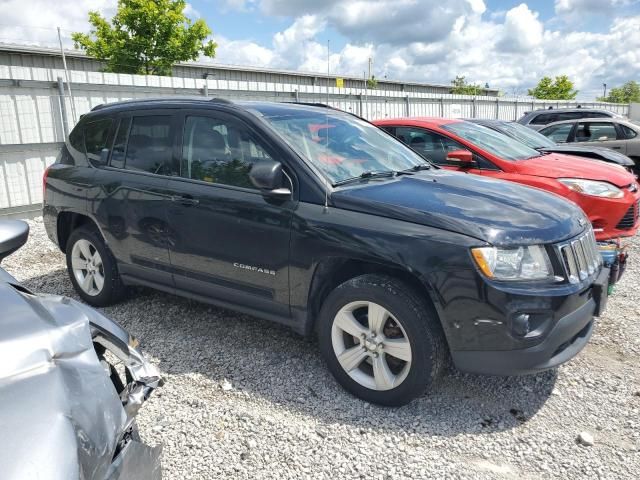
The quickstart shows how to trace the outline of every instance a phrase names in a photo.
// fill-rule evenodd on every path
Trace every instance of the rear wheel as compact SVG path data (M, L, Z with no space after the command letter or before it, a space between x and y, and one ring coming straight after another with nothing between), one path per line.
M124 289L118 273L115 259L105 244L98 230L94 227L82 226L72 232L67 242L66 255L68 272L75 289L82 299L91 305L101 307L111 305L121 299Z
M431 306L412 291L408 286L392 278L376 275L364 275L343 283L330 294L322 307L319 319L319 337L321 350L332 373L343 387L360 398L375 403L392 406L402 405L423 394L436 380L445 364L446 354L446 344L436 315Z

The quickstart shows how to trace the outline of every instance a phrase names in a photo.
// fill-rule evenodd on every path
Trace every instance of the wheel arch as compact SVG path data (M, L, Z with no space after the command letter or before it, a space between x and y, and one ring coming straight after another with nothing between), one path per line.
M91 225L96 228L97 231L100 231L97 222L87 214L79 213L71 211L63 211L58 214L57 219L57 227L56 225L57 232L58 246L62 252L66 252L67 242L72 232L80 227L84 225Z
M305 334L310 335L316 331L319 313L324 301L333 290L341 284L353 278L366 274L374 274L385 275L401 281L410 287L433 308L434 313L438 315L438 321L442 325L441 314L436 292L425 278L398 265L380 263L372 261L343 258L329 258L319 263L314 272L309 291L307 305L308 320Z

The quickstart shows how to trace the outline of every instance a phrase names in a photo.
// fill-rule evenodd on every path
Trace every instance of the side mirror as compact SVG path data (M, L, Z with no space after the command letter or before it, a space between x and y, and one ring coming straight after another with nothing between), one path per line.
M29 227L27 223L17 220L4 220L0 222L0 262L5 258L19 249L26 243L29 233Z
M473 153L468 150L454 150L447 153L447 160L457 162L461 164L461 166L470 167L474 162L473 157Z
M291 190L284 186L285 182L285 176L281 162L268 160L264 160L254 164L249 173L249 177L253 185L260 190L266 195L283 196L287 196L291 195Z
M602 136L598 138L598 141L606 141L610 139L605 135L606 136Z

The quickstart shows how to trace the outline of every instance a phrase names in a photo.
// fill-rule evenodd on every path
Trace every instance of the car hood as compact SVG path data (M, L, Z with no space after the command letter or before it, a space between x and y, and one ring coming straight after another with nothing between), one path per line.
M371 180L363 184L334 191L331 197L333 204L339 208L388 217L451 231L474 237L495 245L554 243L574 236L584 230L585 217L581 210L573 204L556 195L515 183L486 178L476 175L433 169L413 175L401 176L390 179Z
M48 295L33 295L21 287L0 268L0 304L3 308L0 332L0 422L3 432L11 432L0 452L3 479L80 480L160 479L160 448L151 448L133 439L125 445L118 455L114 456L140 405L150 391L141 392L140 384L160 386L161 380L153 366L145 362L139 351L128 345L130 338L122 328L93 309L65 297ZM111 352L117 352L122 362L133 373L134 381L119 395L94 350L94 342L102 344ZM134 392L138 395L136 402L130 398Z
M556 145L549 147L540 148L539 150L545 152L552 152L570 155L575 155L579 156L582 153L588 154L595 152L602 157L610 161L623 166L633 166L634 162L627 156L619 152L607 148L591 146L569 145L561 144L563 145Z
M628 186L635 181L635 177L621 166L608 163L597 160L556 153L551 153L541 156L515 162L517 173L548 178L575 178L606 181L620 187Z

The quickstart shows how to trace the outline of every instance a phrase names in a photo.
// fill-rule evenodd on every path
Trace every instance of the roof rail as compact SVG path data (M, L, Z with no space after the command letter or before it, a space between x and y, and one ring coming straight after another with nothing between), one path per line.
M227 104L233 104L234 102L230 100L227 99L214 97L215 98L211 98L209 101L218 103Z
M332 109L336 109L324 103L314 102L297 102L291 101L289 102L281 102L284 103L298 105L303 105L317 107Z
M131 105L149 103L167 101L180 102L178 101L191 102L205 102L209 101L224 104L234 104L231 100L220 98L211 98L195 96L168 96L166 97L150 97L126 100L110 103L100 104L91 109L92 112L105 108L118 105Z

